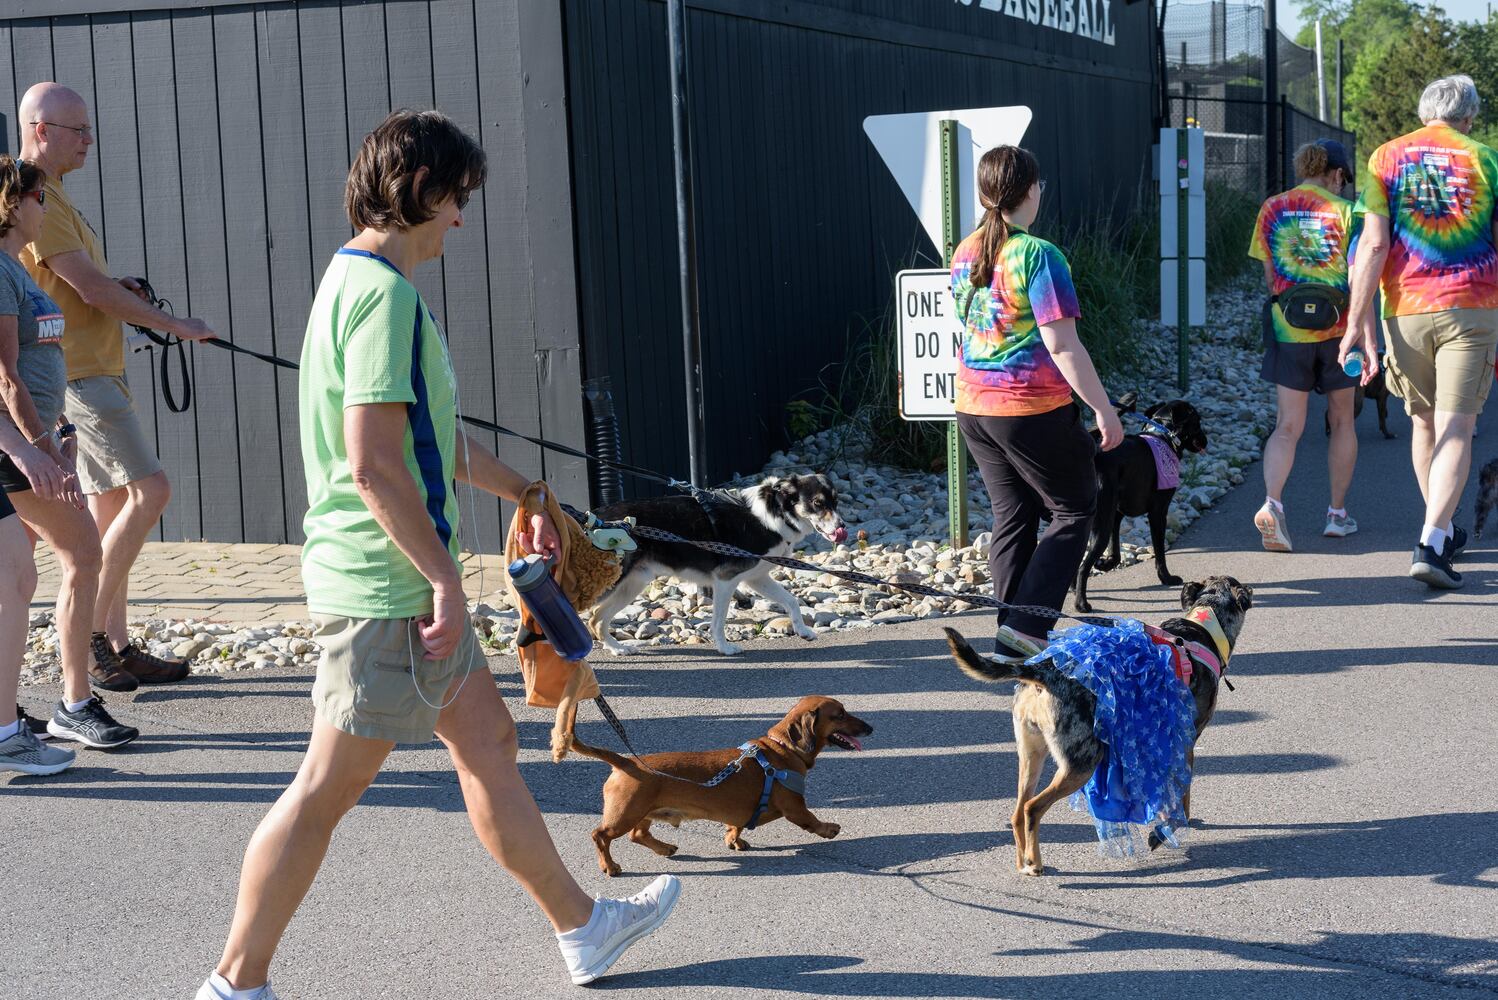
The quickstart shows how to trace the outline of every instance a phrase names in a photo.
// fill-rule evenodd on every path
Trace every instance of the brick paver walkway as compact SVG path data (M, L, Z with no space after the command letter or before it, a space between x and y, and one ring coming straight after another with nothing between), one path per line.
M131 572L129 617L209 620L237 623L307 620L308 616L299 567L300 545L187 542L179 543L147 543ZM470 599L487 599L504 586L502 558L498 556L473 557L465 556L465 586ZM37 556L40 579L32 610L49 609L54 604L60 573L55 556L46 546L38 545ZM483 594L479 592L481 570Z

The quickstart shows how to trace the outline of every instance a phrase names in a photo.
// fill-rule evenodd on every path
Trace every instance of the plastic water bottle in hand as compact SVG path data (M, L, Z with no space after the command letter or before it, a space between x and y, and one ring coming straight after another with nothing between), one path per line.
M1354 349L1349 351L1343 366L1344 373L1350 377L1360 377L1363 371L1367 353L1360 349Z
M553 578L546 560L537 553L511 562L508 568L516 590L536 619L545 638L560 656L569 661L583 660L592 650L594 641L574 609Z

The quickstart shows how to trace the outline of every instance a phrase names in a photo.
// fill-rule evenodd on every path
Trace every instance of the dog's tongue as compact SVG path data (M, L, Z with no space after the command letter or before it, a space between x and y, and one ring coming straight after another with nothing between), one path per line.
M856 738L846 734L840 734L843 739L847 740L855 751L862 751L862 743Z
M846 527L840 526L834 531L832 540L836 543L841 543L847 540L848 534Z

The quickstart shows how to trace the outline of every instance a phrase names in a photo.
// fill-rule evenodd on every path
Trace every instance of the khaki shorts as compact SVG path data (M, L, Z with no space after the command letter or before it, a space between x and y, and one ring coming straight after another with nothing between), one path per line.
M1498 310L1460 309L1386 318L1387 380L1391 392L1405 400L1406 411L1413 414L1434 410L1462 414L1480 414L1494 380L1495 351L1498 347Z
M448 688L453 680L488 668L475 631L468 626L455 653L441 660L425 660L418 631L412 619L359 619L314 613L315 637L323 648L311 696L318 715L331 726L352 735L401 743L423 743L432 740L441 707L449 700Z
M137 420L128 386L121 376L100 375L69 381L67 389L67 415L78 431L78 475L84 494L98 495L147 478L163 470L154 447Z

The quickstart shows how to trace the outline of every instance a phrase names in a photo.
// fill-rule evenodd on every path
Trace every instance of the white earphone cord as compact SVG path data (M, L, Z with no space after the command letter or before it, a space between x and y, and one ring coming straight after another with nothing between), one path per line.
M472 670L466 671L452 697L442 704L434 704L426 699L416 679L416 661L411 634L417 622L413 618L407 627L409 672L413 686L421 701L429 707L441 711L453 704L459 696ZM469 484L467 488L470 523L477 534L476 507L473 496L475 489ZM476 547L469 550L479 562L479 597L481 600L485 583L485 567ZM463 451L465 468L471 468L467 433L460 428L458 435ZM452 371L452 380L454 396L454 406L457 413L462 413L461 401L456 374ZM458 533L460 556L460 587L461 583L461 553L463 549L463 520L461 516L462 503L460 499ZM467 621L464 626L472 630L472 623ZM468 614L465 594L464 615Z

